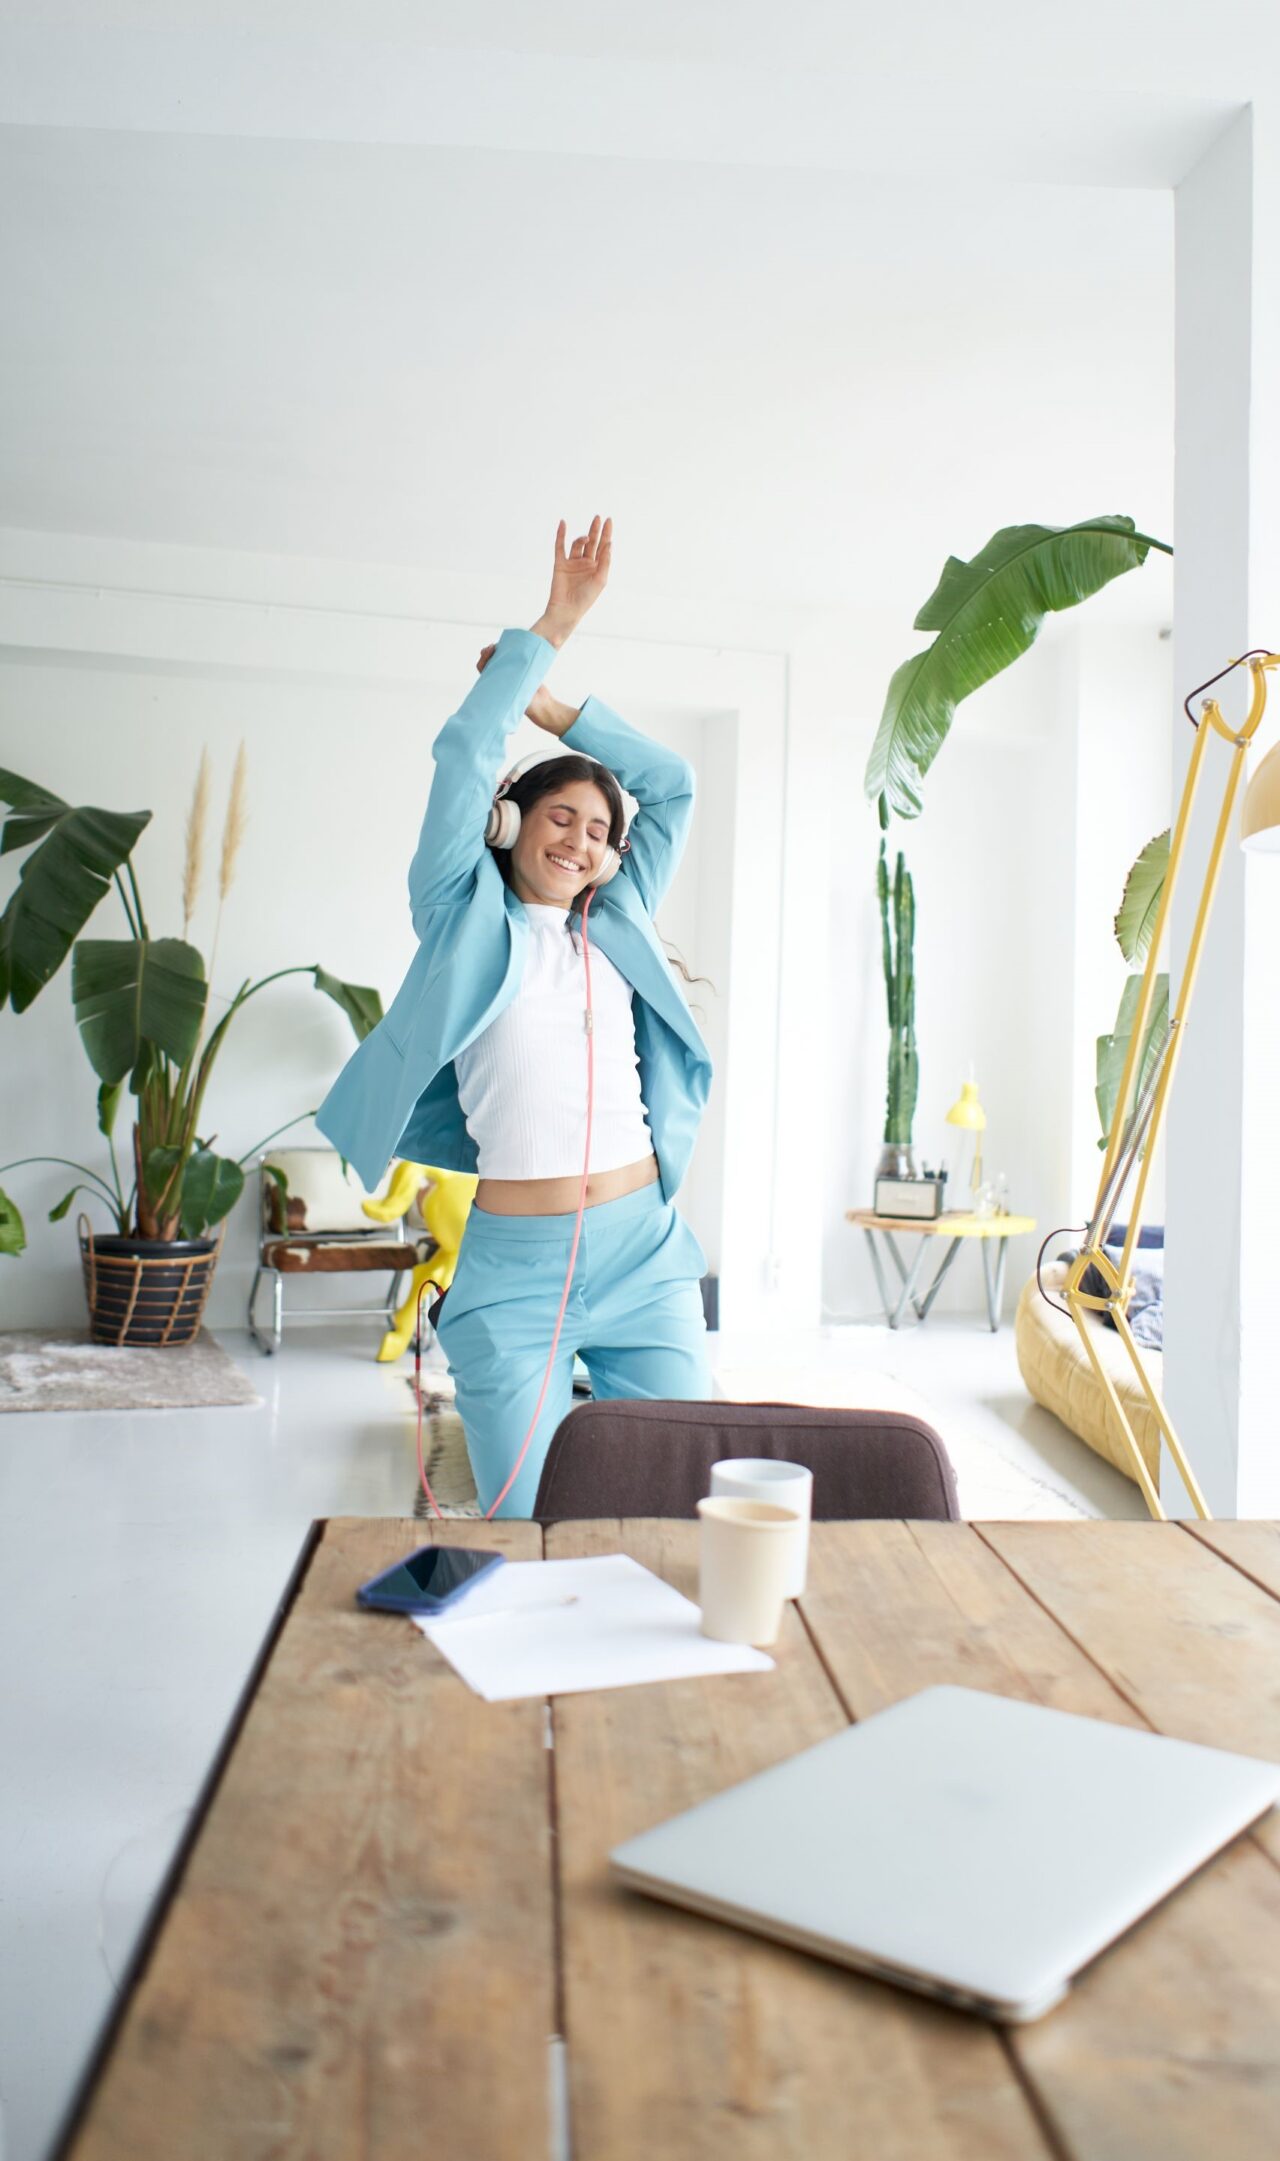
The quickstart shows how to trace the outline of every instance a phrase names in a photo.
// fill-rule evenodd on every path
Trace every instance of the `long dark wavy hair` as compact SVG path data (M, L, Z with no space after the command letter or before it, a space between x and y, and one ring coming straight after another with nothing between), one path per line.
M580 753L565 753L542 761L521 775L507 791L507 799L516 804L523 816L540 799L574 782L587 781L598 788L608 804L609 814L608 845L619 849L626 827L625 805L619 784L609 769ZM494 849L494 855L503 880L508 886L512 885L510 849ZM690 983L710 981L705 977L692 975L679 954L668 951L669 963ZM575 899L575 908L582 897L580 893Z
M622 792L613 774L606 768L580 753L568 753L548 758L521 775L508 790L506 798L519 808L522 818L538 800L573 783L586 781L596 786L607 801L609 813L608 844L617 850L625 831L626 815ZM510 849L495 850L498 866L505 883L512 885Z

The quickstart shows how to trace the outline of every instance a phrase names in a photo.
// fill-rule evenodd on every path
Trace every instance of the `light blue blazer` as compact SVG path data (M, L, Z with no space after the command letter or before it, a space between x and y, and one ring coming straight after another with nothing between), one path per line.
M555 657L556 647L529 629L505 628L488 663L433 745L436 772L407 883L419 947L389 1010L348 1059L315 1114L318 1128L353 1166L367 1189L375 1188L393 1156L474 1174L479 1158L459 1105L454 1059L518 993L529 929L525 907L505 882L483 836L507 741ZM710 1083L711 1061L651 920L680 859L693 808L694 774L683 758L644 737L592 694L556 749L583 752L607 765L638 803L621 869L590 903L589 935L633 987L636 1050L664 1198L671 1200L685 1176Z

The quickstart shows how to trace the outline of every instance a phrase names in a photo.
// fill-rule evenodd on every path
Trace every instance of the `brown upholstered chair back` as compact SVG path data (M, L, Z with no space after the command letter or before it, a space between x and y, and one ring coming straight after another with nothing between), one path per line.
M698 1401L611 1400L586 1403L571 1411L556 1429L543 1468L532 1516L542 1522L610 1516L693 1517L698 1499L709 1493L711 1464L724 1457L772 1457L804 1464L814 1472L814 1519L901 1518L957 1520L960 1514L954 1472L941 1439L927 1423L909 1414L871 1409L835 1409L787 1404Z

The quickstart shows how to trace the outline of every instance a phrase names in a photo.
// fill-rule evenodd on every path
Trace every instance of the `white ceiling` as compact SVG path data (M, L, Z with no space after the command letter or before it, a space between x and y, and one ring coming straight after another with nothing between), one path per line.
M1063 13L1008 4L867 9L684 1L630 8L384 0L243 6L119 0L111 7L51 3L0 17L0 268L9 316L1 363L0 521L10 526L449 570L541 562L556 517L615 516L617 566L651 597L686 589L807 606L916 608L950 550L970 554L997 523L1121 510L1171 538L1172 185L1238 107L1278 42L1270 9L1084 2ZM1167 613L1168 581L1143 573L1123 607Z

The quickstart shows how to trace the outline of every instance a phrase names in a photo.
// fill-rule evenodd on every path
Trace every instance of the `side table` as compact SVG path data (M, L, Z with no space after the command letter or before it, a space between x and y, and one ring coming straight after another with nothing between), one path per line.
M897 1329L909 1304L923 1323L963 1241L976 1238L981 1244L989 1323L993 1333L999 1328L1009 1238L1035 1231L1034 1218L1013 1214L981 1216L962 1211L947 1212L929 1221L881 1216L869 1209L847 1209L845 1219L865 1230L880 1296L891 1328ZM949 1241L934 1275L922 1299L915 1294L928 1242L933 1237ZM896 1304L891 1300L876 1236L878 1231L896 1270L901 1288ZM906 1262L895 1240L903 1234L915 1234L919 1241L914 1256Z

